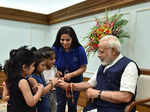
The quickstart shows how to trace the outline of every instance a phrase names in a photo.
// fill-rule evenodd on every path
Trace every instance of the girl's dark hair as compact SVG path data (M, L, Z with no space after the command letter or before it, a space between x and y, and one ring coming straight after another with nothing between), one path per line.
M9 59L5 62L4 67L4 71L7 77L6 84L7 84L7 88L9 89L13 86L13 82L15 81L17 77L21 77L22 75L23 69L23 65L24 65L28 67L35 61L35 58L33 52L31 50L27 49L27 46L22 46L24 47L19 47L21 48L11 50L10 53Z
M43 50L42 52L39 48L38 50L34 49L33 52L34 50L35 60L35 69L33 73L36 75L37 74L42 74L40 73L39 73L37 69L39 64L44 60L47 59L47 58L43 52Z
M39 51L46 57L44 58L48 58L47 59L52 57L53 54L55 54L55 51L51 48L46 46L39 49Z
M67 34L72 38L72 42L71 47L74 48L82 45L79 43L79 42L75 32L73 28L69 26L63 26L65 27L61 27L58 32L56 38L55 42L54 42L53 46L57 47L61 47L60 39L62 34Z

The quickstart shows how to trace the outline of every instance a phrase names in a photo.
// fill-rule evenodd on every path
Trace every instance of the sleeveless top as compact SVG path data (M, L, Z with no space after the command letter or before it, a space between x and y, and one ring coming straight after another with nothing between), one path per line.
M26 104L24 97L21 91L20 90L18 84L19 86L19 81L23 79L27 80L29 84L32 94L33 94L33 92L31 88L31 86L28 80L23 77L17 77L13 82L11 89L9 91L10 98L7 105L7 112L36 112L36 108L35 106L31 107Z

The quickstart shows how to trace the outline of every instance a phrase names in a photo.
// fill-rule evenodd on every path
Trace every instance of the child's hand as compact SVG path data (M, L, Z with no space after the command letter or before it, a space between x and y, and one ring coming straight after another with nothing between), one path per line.
M71 73L68 73L64 75L64 79L65 81L69 81L72 77Z
M2 99L4 101L8 101L10 97L7 89L6 82L3 82L2 85L3 86Z
M28 77L30 78L28 79L30 83L33 90L34 91L36 91L38 84L38 82L36 81L37 80L32 77Z
M34 94L35 93L38 91L38 87L36 86L32 88Z
M37 91L40 91L42 93L44 88L42 84L38 83L37 87Z
M58 71L57 71L56 75L58 78L62 76L62 72Z
M58 78L56 77L51 80L53 84L54 87L58 82Z

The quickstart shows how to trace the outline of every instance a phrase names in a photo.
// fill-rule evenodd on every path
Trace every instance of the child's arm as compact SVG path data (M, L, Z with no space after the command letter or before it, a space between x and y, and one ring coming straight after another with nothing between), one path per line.
M23 79L21 80L20 80L18 85L21 91L28 106L32 107L33 106L38 102L42 94L43 88L44 87L40 84L37 85L37 89L38 87L37 91L33 97L31 90L27 81L28 80Z
M3 82L3 86L2 99L4 101L8 101L9 99L8 88L7 90L6 84L7 83Z
M50 81L44 88L43 94L47 94L50 90L54 89L53 88L57 83L58 82L58 78L54 78L51 80Z
M33 91L35 94L37 90L38 82L36 81L37 80L31 77L28 78L28 79L31 85Z

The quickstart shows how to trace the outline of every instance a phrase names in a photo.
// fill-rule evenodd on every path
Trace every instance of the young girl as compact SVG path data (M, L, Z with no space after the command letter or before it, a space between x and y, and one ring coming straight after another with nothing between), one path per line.
M21 47L21 48L13 50L10 53L10 59L6 61L5 65L4 66L4 71L7 76L6 84L4 84L3 98L4 100L8 100L7 111L8 112L36 112L35 104L37 103L41 96L42 95L43 87L41 84L37 84L37 90L34 96L33 96L31 87L29 81L25 78L26 76L31 74L34 70L34 56L33 52L27 49L27 47Z
M50 81L48 81L50 82L46 84L45 80L42 74L43 72L46 68L47 58L44 54L44 53L39 50L35 52L36 60L35 65L35 69L32 75L32 77L36 79L37 82L42 84L44 87L43 92L43 96L41 97L41 101L38 102L37 107L38 112L50 112L50 104L48 96L47 92L48 94L49 90L52 90L54 86L55 86L57 82L57 78L55 78Z
M49 83L49 79L50 80L55 77L56 77L57 69L54 65L55 63L55 59L56 55L54 50L52 48L48 47L44 47L38 50L40 50L40 51L44 53L44 54L47 58L46 70L44 70L43 74L47 85ZM56 88L52 88L54 89L48 92L50 93L48 93L50 102L51 112L55 112L57 111L57 107L56 92Z

